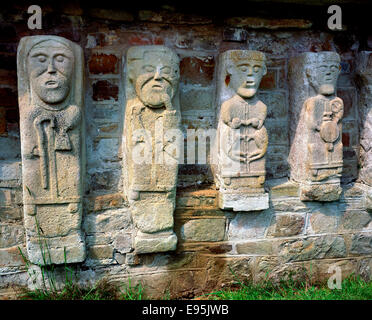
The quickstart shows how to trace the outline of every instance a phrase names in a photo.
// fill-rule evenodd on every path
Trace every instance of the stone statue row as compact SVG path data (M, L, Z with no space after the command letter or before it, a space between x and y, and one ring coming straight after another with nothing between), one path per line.
M81 230L84 171L85 167L83 57L82 49L71 41L55 36L33 36L22 38L18 50L18 83L22 155L23 196L28 255L32 262L41 264L82 262L85 258L85 242ZM123 146L124 193L128 201L136 230L133 240L133 247L136 253L164 252L176 249L177 238L173 230L178 161L174 149L174 139L166 133L179 128L181 119L178 86L180 76L178 55L172 50L163 46L139 46L128 49L126 59L126 101ZM220 56L217 106L218 112L217 138L213 150L217 157L217 163L213 168L219 195L219 208L237 211L254 211L268 209L270 196L264 191L265 173L265 157L269 139L265 125L267 106L256 97L262 77L266 74L265 56L262 52L245 50L229 50ZM341 136L342 132L343 101L336 96L336 84L340 69L340 56L334 52L303 53L291 61L290 68L292 98L295 133L290 152L291 179L299 183L301 200L314 201L333 201L339 199L341 193L340 180L343 165ZM140 163L132 157L136 151L149 153L151 161ZM40 244L41 239L48 247L49 262L45 260ZM167 157L169 161L157 163L155 157Z

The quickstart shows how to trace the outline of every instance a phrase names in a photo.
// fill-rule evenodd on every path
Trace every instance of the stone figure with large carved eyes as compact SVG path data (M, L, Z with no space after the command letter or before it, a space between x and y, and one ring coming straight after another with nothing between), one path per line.
M264 61L254 60L247 60L239 62L238 64L229 65L228 72L231 76L231 84L235 91L243 98L249 98L253 97L256 93L260 84L262 77L266 74L267 70Z
M307 68L306 73L309 78L311 84L317 92L318 94L327 95L331 95L335 93L338 76L340 72L340 65L338 61L327 60L323 61L325 60L317 62L316 68Z
M139 99L147 106L154 108L158 108L164 106L171 109L171 101L176 91L179 77L179 68L172 55L167 55L158 51L148 51L144 53L143 59L136 62L130 73L130 77L132 81Z
M64 101L70 92L71 79L74 63L74 56L72 51L62 43L52 40L48 40L34 46L28 55L27 68L28 68L33 99L36 104L45 105L43 104L53 105L58 104Z

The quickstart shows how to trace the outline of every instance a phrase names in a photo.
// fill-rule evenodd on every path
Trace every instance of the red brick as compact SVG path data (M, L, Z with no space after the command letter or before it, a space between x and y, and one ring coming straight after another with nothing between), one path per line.
M1 107L0 108L0 135L5 134L7 131L6 121L6 117L5 108Z
M129 37L128 41L130 45L149 45L153 44L153 42L151 38L147 36L143 35L144 36L138 35L133 35Z
M276 71L274 70L268 70L266 75L262 78L260 85L260 88L263 89L272 89L276 88Z
M214 71L215 65L215 61L213 57L197 58L199 57L187 57L182 59L180 64L180 68L181 80L185 83L196 84L200 84L204 86L210 85L213 80Z
M11 88L0 88L0 106L3 107L17 107L18 105L18 101L17 92L12 90Z
M93 84L93 100L98 101L109 100L113 99L118 102L118 94L119 90L118 86L106 80L100 80L94 83Z
M349 147L350 145L350 134L346 132L343 132L342 135L342 142L344 147Z
M92 56L89 62L89 70L91 74L117 74L118 72L118 59L115 55L111 54L99 54L97 53L93 55Z

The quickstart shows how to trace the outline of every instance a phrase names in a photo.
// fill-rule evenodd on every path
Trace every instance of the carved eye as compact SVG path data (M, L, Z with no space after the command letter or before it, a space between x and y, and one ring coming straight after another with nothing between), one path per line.
M239 68L242 72L246 72L248 70L247 66L240 66Z
M144 70L147 72L154 72L155 68L153 66L147 65L145 67L144 65Z
M63 62L65 58L63 57L65 56L59 55L56 56L56 61L59 62Z
M38 61L42 63L46 61L47 60L45 56L41 55L38 56Z
M260 71L260 67L258 66L254 66L253 70L254 70L255 73L258 73Z
M341 69L341 68L340 64L339 66L335 65L333 65L332 64L331 69L332 72L336 72Z
M163 73L166 74L170 74L171 72L171 68L169 67L163 67L162 70Z

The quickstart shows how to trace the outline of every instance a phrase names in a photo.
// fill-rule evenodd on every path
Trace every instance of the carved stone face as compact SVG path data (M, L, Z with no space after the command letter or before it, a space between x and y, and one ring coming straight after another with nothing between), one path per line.
M144 53L143 59L138 61L133 71L132 77L137 95L146 106L154 107L155 108L170 104L177 88L177 83L179 76L179 68L172 56L160 51L148 51Z
M31 88L33 93L35 93L41 101L47 104L57 104L63 102L70 92L72 72L73 72L74 60L73 52L66 46L59 42L52 40L48 40L37 45L32 48L28 55L27 66Z
M256 93L260 84L262 78L266 73L266 67L263 61L255 60L245 60L241 61L238 61L234 66L229 68L229 72L231 76L231 83L232 87L236 90L237 94L244 98L249 98L253 97Z
M338 61L334 60L320 59L313 68L307 68L307 72L310 82L314 88L319 94L326 95L331 95L335 93L338 76L340 72L340 65Z

